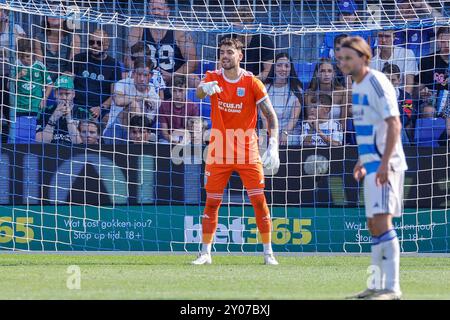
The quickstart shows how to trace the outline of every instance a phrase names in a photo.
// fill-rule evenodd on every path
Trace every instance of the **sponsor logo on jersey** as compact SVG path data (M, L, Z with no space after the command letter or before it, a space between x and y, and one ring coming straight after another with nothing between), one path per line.
M219 109L227 112L240 113L243 107L243 103L242 102L238 104L225 102L219 99L218 103L219 107Z
M23 83L25 84L21 85L22 89L28 91L30 91L34 89L35 87L36 89L36 85L32 83Z

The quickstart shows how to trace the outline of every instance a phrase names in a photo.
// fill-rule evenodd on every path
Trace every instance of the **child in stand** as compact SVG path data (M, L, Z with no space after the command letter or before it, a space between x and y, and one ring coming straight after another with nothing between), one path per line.
M52 90L52 80L43 63L33 58L32 43L32 39L20 38L17 43L18 55L17 64L13 73L13 79L14 83L13 87L15 100L11 111L13 116L12 128L10 136L10 143L29 143L35 141L36 123L37 117L45 108L49 96Z

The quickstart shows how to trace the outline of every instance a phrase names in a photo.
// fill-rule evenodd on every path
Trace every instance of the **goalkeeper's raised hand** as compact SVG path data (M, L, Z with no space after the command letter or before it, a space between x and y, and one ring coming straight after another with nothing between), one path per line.
M271 170L276 170L279 168L280 164L278 145L278 141L275 137L271 137L269 140L269 144L267 149L263 155L262 160L263 165L266 169Z
M200 83L199 87L206 95L211 96L214 94L219 93L222 91L218 85L218 82L216 81L210 81L212 82L208 82Z

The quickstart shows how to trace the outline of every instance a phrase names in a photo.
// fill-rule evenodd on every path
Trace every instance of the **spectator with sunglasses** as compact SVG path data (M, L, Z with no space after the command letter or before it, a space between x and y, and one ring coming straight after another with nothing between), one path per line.
M76 88L75 104L83 107L75 111L78 118L85 119L93 119L97 121L103 120L106 123L109 110L112 102L112 94L115 83L121 79L121 69L118 61L108 55L109 43L108 33L101 29L96 29L93 33L89 35L89 50L76 55L74 59L75 89Z

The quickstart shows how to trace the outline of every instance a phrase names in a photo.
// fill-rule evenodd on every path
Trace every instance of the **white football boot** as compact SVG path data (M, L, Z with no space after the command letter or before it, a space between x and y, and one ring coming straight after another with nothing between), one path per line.
M212 259L211 254L205 253L200 253L197 259L193 261L192 262L193 265L199 265L210 264L212 263Z

